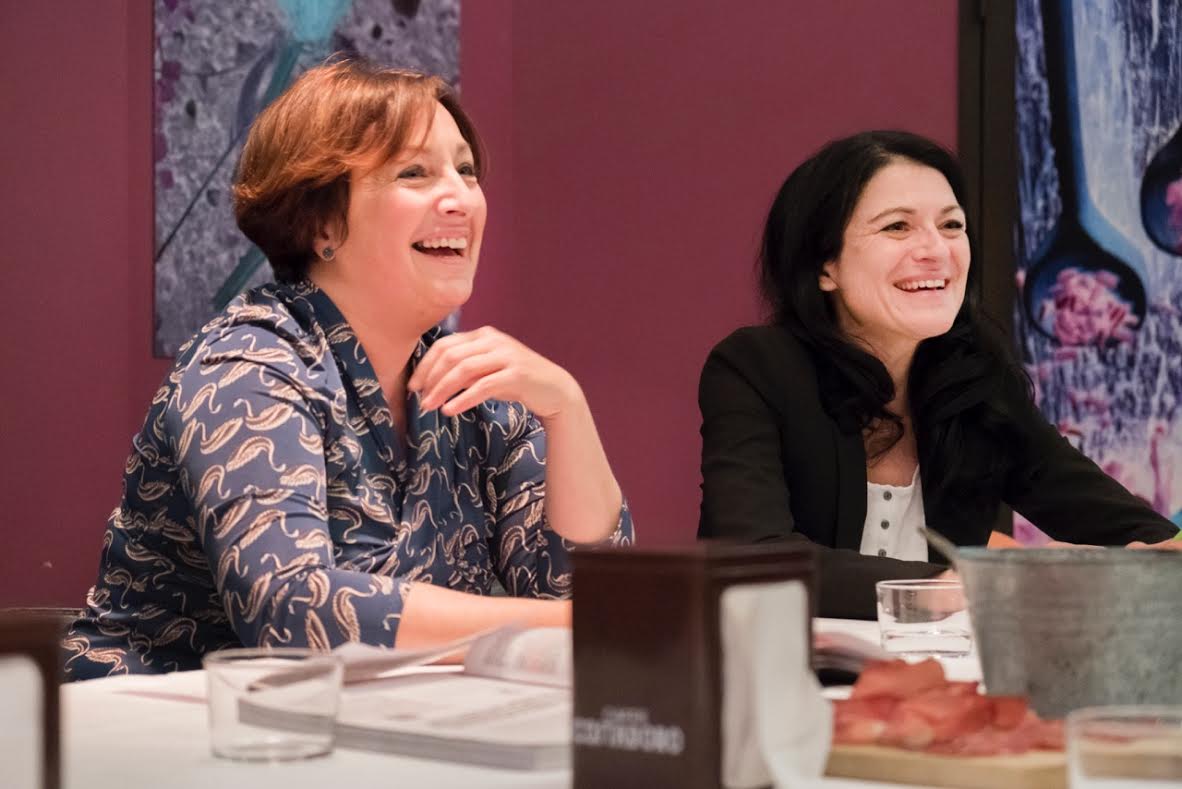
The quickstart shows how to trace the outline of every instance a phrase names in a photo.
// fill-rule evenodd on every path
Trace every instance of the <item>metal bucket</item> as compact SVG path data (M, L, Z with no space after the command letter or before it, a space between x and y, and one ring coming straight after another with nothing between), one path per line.
M989 694L1026 695L1041 717L1060 717L1078 707L1114 704L1182 704L1182 552L1115 549L1093 550L1061 549L999 550L960 548L956 561L964 584L984 681Z

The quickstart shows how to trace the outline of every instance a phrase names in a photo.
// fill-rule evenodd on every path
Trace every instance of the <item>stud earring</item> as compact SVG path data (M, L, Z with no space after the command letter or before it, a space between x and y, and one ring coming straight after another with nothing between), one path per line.
M320 254L322 258L327 261L331 261L335 257L335 252L334 248L330 246L325 246Z

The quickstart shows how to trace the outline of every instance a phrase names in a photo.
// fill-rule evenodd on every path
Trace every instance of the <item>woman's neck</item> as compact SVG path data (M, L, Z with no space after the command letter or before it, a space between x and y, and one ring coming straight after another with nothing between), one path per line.
M348 322L369 360L396 424L401 428L405 427L404 407L410 360L422 335L430 326L408 321L387 303L345 283L322 267L315 267L309 273L309 278L327 294Z
M908 408L908 380L913 352L904 359L897 359L890 362L883 360L894 387L894 396L886 407L888 411L906 419Z
M911 366L918 343L902 340L893 342L880 340L870 341L847 332L850 337L883 364L892 382L894 391L893 397L885 406L885 410L901 419L897 428L877 422L866 430L863 437L867 452L867 480L875 483L904 486L910 484L917 466L917 451L908 408L908 380ZM884 450L884 443L890 444Z
M884 409L900 419L898 427L891 426L886 433L872 429L864 438L868 454L867 479L871 482L905 487L911 483L918 463L916 441L910 418L907 396L908 375L914 352L914 347L911 353L888 356L874 353L886 367L894 386L894 396ZM892 442L886 450L879 453L883 445L884 435L890 437Z
M851 334L849 336L883 364L893 384L894 394L890 402L886 404L886 410L901 417L907 417L907 393L910 369L918 345L915 341L899 340L894 342L878 340L873 342Z

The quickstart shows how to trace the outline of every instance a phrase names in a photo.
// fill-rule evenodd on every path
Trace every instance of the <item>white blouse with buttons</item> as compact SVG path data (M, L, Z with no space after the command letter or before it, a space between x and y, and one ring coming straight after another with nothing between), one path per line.
M925 519L921 483L917 467L910 484L906 486L897 486L874 483L867 484L867 507L860 548L861 554L907 560L927 561L928 557L927 544L919 530L925 526Z

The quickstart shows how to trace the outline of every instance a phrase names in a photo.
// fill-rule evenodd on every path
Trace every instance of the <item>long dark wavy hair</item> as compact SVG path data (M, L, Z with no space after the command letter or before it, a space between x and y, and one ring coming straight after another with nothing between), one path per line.
M774 200L766 224L760 256L761 288L775 320L807 347L816 362L824 406L844 432L863 431L868 437L868 456L872 462L896 444L903 434L902 416L886 410L896 391L883 362L853 342L840 328L832 295L818 287L824 264L840 256L845 229L869 180L886 165L901 160L931 167L944 175L961 206L967 204L963 174L953 155L934 141L903 131L869 131L831 142L789 174ZM1009 473L1025 438L1017 427L1016 410L1028 406L1031 382L1002 341L999 329L981 314L979 288L981 263L972 226L967 228L971 256L964 302L949 332L920 342L908 376L908 404L927 496L981 502L993 497Z

